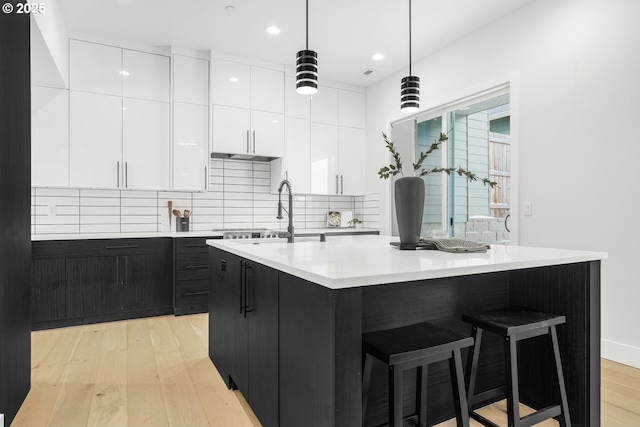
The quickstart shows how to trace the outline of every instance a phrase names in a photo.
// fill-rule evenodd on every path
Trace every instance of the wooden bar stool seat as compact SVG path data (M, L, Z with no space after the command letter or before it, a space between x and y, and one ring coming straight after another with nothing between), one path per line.
M493 401L500 397L507 399L508 427L528 427L549 418L561 417L561 425L566 427L571 426L569 411L557 337L556 326L565 323L565 316L529 310L521 307L514 307L505 309L490 311L472 315L463 315L462 320L472 325L472 335L474 339L474 345L471 355L468 359L468 364L466 374L467 398L470 417L485 426L494 427L498 426L475 412L475 409ZM519 341L547 334L550 336L555 362L561 403L544 408L520 419L519 408L518 362L517 344ZM501 387L475 394L475 384L481 343L484 330L501 336L505 341L505 348L504 352L506 387Z
M449 361L457 423L458 427L469 427L469 418L465 390L461 354L460 349L473 345L473 338L425 322L397 328L363 334L363 351L365 356L363 374L363 425L365 420L373 357L388 365L389 387L389 427L402 427L403 419L402 372L417 367L416 411L418 419L418 426L426 426L427 369L429 364L445 360Z

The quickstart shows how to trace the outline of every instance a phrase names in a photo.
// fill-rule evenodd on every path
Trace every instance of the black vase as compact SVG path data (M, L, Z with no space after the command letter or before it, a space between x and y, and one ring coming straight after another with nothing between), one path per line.
M423 179L418 177L404 177L397 180L394 185L396 214L400 239L400 249L414 249L419 242L423 218L425 194L425 185Z

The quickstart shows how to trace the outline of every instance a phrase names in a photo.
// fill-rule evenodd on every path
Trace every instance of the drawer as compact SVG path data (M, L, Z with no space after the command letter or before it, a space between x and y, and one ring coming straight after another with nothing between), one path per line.
M175 275L176 281L208 280L209 274L209 266L207 262L203 264L184 265L180 266L176 265L175 271Z
M209 293L208 284L208 280L198 281L176 282L175 308L204 308L208 306L208 297Z
M69 258L128 255L163 253L170 253L171 249L171 239L167 238L133 238L129 239L100 239L69 241L67 245L67 257Z
M190 238L176 238L176 248L179 253L190 253L199 252L207 249L208 245L205 243L208 238L204 237L192 237Z
M31 255L32 259L41 259L64 258L66 255L67 241L37 241L31 243Z

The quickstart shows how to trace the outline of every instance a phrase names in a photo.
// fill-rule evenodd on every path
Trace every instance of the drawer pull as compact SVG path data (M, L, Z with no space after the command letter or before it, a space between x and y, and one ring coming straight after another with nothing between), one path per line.
M205 243L201 244L188 244L184 245L185 248L190 247L190 248L194 247L198 247L198 248L202 247L206 247L209 246Z
M201 265L185 266L184 268L185 270L194 269L200 269L209 268L209 265L207 264L205 265Z
M194 296L205 295L209 293L209 291L196 291L192 292L187 292L183 295L188 296Z
M139 248L139 245L117 245L113 246L107 246L104 248L108 250L117 249L135 249Z

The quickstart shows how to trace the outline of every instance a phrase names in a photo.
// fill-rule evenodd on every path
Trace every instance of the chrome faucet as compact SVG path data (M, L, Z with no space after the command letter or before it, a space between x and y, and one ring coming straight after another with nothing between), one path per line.
M279 196L278 208L277 219L283 219L282 211L284 210L288 215L287 241L289 243L294 243L294 236L293 215L292 211L293 207L293 197L291 185L289 181L285 179L281 181L278 188ZM284 209L281 200L281 195L283 188L286 185L288 188L288 210Z

